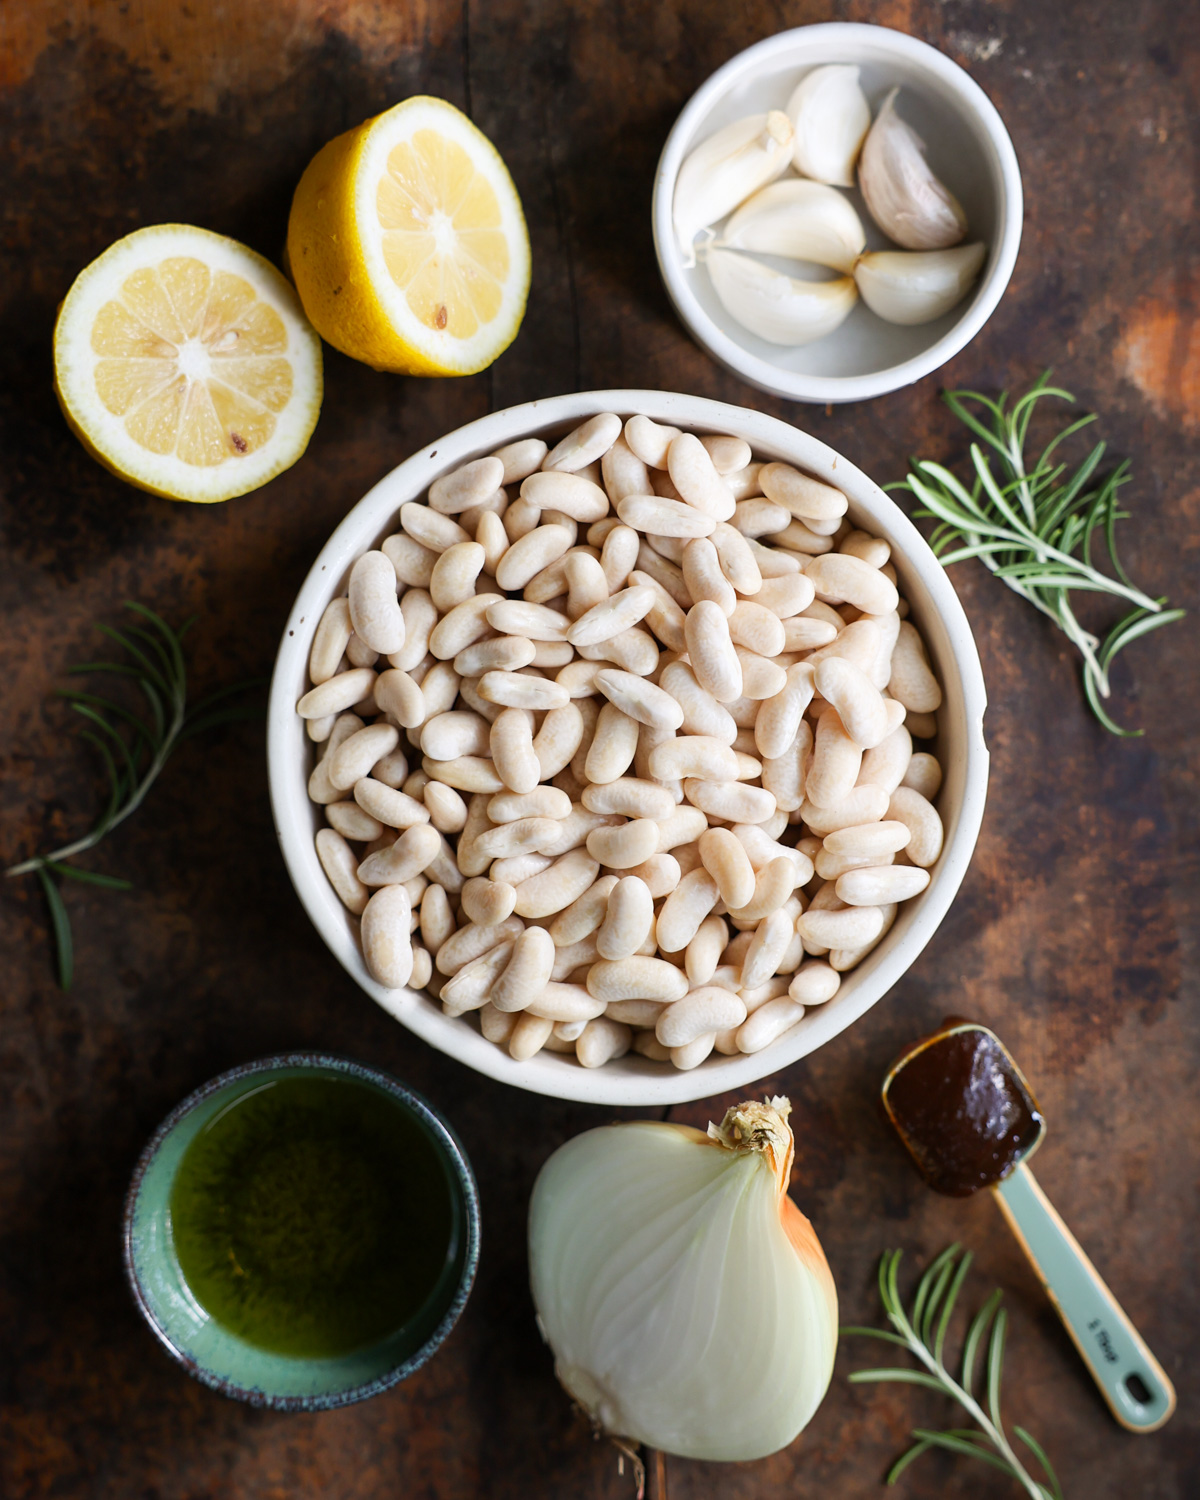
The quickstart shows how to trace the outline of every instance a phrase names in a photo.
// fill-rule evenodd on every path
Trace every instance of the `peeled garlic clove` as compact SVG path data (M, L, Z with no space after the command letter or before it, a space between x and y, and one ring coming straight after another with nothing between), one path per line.
M732 215L717 245L808 261L850 274L865 247L865 233L858 215L847 198L833 188L815 181L789 179L770 184L751 197Z
M859 84L859 68L850 65L830 64L815 69L804 77L788 101L787 112L794 128L793 161L798 173L822 183L851 188L854 184L854 166L871 123L870 107Z
M687 266L695 265L694 242L697 233L726 216L747 197L780 175L790 163L793 132L790 120L782 111L774 110L737 120L712 135L691 152L682 165L677 178L673 202L674 227Z
M770 343L788 346L801 346L823 337L841 325L858 298L854 280L847 276L824 282L801 281L778 272L738 252L709 247L704 256L717 296L728 313L744 327Z
M952 310L975 280L986 256L986 247L982 242L948 249L922 252L903 251L875 252L862 256L854 269L854 277L864 301L878 316L894 324L915 325L929 322Z
M894 102L899 89L891 90L865 141L859 166L859 184L868 209L879 228L902 247L914 250L944 249L957 244L967 231L967 220L960 203L931 170L925 158L924 141L895 113Z

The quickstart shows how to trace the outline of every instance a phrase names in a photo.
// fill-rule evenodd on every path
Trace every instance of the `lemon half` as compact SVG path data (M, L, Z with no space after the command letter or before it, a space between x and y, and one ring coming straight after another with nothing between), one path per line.
M92 455L131 484L168 498L202 502L221 501L257 488L302 456L319 414L322 395L321 346L288 282L268 261L238 242L203 229L173 224L140 229L114 244L79 275L61 306L54 334L55 389L68 422Z
M305 310L322 337L341 351L376 368L404 373L443 376L470 374L489 366L516 336L525 308L530 274L529 240L519 198L507 169L491 142L455 107L437 98L417 95L328 143L308 166L297 188L289 221L287 258Z

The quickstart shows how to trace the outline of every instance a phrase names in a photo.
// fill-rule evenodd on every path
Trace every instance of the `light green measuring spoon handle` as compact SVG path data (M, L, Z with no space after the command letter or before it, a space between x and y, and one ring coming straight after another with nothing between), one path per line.
M1130 1432L1149 1433L1163 1426L1175 1410L1176 1397L1173 1384L1026 1166L1021 1164L993 1189L1009 1224L1117 1421Z

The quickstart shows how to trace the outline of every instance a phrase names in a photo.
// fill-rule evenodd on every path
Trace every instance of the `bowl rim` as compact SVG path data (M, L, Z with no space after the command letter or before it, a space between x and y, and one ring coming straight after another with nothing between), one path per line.
M445 1117L421 1095L385 1071L340 1054L312 1051L281 1053L234 1066L194 1089L160 1122L139 1155L125 1198L122 1217L122 1258L126 1279L135 1305L165 1351L194 1379L226 1396L260 1408L284 1411L329 1410L365 1400L398 1384L428 1361L449 1335L461 1315L474 1284L480 1254L481 1214L477 1183L463 1144ZM443 1315L420 1347L392 1368L358 1385L340 1391L297 1395L280 1395L231 1381L209 1370L177 1343L158 1318L141 1280L134 1244L137 1208L145 1177L167 1138L199 1105L233 1083L254 1075L302 1067L354 1078L380 1088L414 1115L431 1133L462 1195L464 1225L463 1268Z
M983 734L986 689L969 622L947 574L909 518L869 477L822 441L778 418L750 408L678 393L630 388L564 394L493 412L446 434L390 471L349 511L315 559L285 624L273 674L268 711L267 770L276 832L292 884L322 939L355 982L383 1008L439 1050L495 1080L547 1096L609 1106L648 1107L685 1102L752 1085L820 1047L865 1014L908 969L936 931L965 875L982 821L988 781L988 754ZM966 745L962 802L954 827L900 944L879 961L852 1005L822 1010L801 1037L792 1032L713 1077L702 1069L611 1077L612 1070L562 1066L543 1070L519 1063L459 1020L446 1017L422 992L386 990L368 975L357 942L348 934L344 911L315 857L306 784L287 742L295 733L295 695L290 682L306 682L308 643L331 589L404 501L422 495L439 473L525 436L607 411L644 413L655 420L701 430L738 432L752 442L791 451L791 461L857 492L851 504L882 511L944 624L962 690Z
M725 369L765 391L789 399L820 404L862 401L908 386L941 367L970 342L990 318L1008 286L1019 253L1023 224L1023 189L1016 152L1000 114L979 84L960 66L937 48L895 29L870 23L828 22L794 28L774 34L735 55L707 79L692 96L670 129L656 168L651 213L655 251L661 275L677 315L694 339ZM959 320L930 347L898 364L854 376L825 376L783 370L746 349L711 320L685 278L673 232L671 211L676 177L695 129L727 90L763 59L820 41L845 42L848 49L869 42L870 46L902 56L936 75L983 126L999 178L999 229L979 291Z

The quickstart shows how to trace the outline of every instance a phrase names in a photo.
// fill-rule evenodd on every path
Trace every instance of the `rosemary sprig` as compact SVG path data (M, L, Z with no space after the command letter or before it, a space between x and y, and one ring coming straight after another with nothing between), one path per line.
M150 707L148 720L112 698L72 689L57 692L87 723L81 734L99 751L109 782L108 803L89 833L47 854L34 856L6 869L6 877L37 874L49 907L60 988L70 990L74 972L73 944L69 915L58 884L61 877L114 890L131 890L132 882L83 868L70 862L93 847L139 809L177 744L193 735L225 723L258 716L262 707L252 704L230 704L225 700L261 684L261 680L224 688L189 708L187 704L187 675L181 642L195 619L188 619L177 632L153 611L138 602L124 602L144 623L131 624L123 631L100 623L97 628L123 648L130 660L86 662L67 669L75 675L112 674L131 680Z
M1050 385L1048 372L1010 406L1007 392L995 400L970 390L944 391L943 399L957 418L980 440L969 448L974 474L970 490L942 464L915 459L906 480L888 488L907 488L922 504L915 514L938 520L930 543L944 565L975 557L1059 627L1083 656L1083 686L1091 709L1105 729L1120 736L1141 735L1118 726L1102 706L1110 694L1109 670L1116 655L1135 639L1184 616L1183 609L1166 609L1166 597L1152 598L1134 585L1123 568L1116 545L1116 523L1129 515L1118 507L1118 490L1131 479L1128 461L1101 478L1097 473L1107 445L1098 442L1073 472L1054 456L1061 443L1096 419L1092 413L1075 419L1056 435L1030 468L1024 450L1035 405L1046 396L1074 402L1069 392ZM1075 590L1110 594L1132 606L1102 639L1083 627L1070 600ZM1113 575L1098 570L1090 553L1095 537L1101 537Z
M891 1381L920 1385L959 1402L979 1428L913 1429L914 1443L890 1469L886 1481L891 1486L914 1460L934 1447L980 1460L1013 1477L1033 1500L1063 1500L1062 1491L1046 1453L1031 1435L1019 1426L1012 1430L1034 1456L1046 1476L1046 1484L1033 1479L1008 1440L1002 1421L1000 1396L1007 1317L1000 1305L1002 1293L995 1289L971 1321L962 1349L960 1379L950 1374L946 1360L946 1341L954 1307L974 1257L954 1243L935 1259L919 1280L910 1312L906 1312L898 1286L899 1250L885 1252L881 1259L878 1277L881 1302L895 1333L869 1327L843 1327L842 1334L868 1336L896 1345L912 1354L924 1368L887 1367L858 1371L848 1377L852 1383ZM985 1345L984 1392L978 1400L973 1392L976 1363Z

